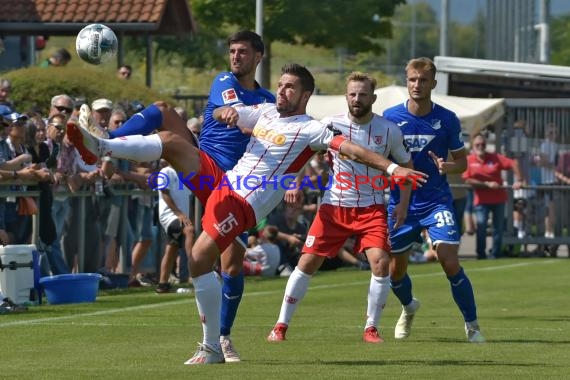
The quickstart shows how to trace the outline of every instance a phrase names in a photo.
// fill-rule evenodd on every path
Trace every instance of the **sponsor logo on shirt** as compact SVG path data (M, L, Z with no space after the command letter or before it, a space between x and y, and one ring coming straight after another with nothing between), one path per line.
M229 75L225 75L218 80L222 82L224 81L230 78L230 77Z
M238 97L236 91L232 88L230 89L228 89L222 92L222 96L224 104L226 104L234 102L238 100Z
M252 133L252 135L259 139L267 141L280 146L284 144L287 140L284 135L279 133L272 129L267 129L264 127L256 125Z
M398 122L397 125L397 126L401 127L408 123L407 121L400 121L402 122Z
M407 148L411 152L419 152L423 150L435 137L435 135L404 135L404 141Z

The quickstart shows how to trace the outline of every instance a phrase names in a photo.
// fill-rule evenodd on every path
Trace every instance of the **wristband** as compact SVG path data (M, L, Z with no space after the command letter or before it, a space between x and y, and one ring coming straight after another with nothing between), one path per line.
M387 168L386 171L390 176L393 175L394 171L401 166L395 163L391 163Z

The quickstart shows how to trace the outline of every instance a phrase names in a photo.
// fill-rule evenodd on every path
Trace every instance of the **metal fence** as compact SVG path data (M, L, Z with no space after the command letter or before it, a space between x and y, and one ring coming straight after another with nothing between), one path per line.
M570 99L505 99L506 112L505 118L495 131L497 150L510 157L517 159L528 185L523 191L509 191L509 201L507 205L506 226L504 244L522 243L524 245L531 244L557 246L563 244L570 244L570 186L559 181L547 184L544 183L543 167L536 156L540 155L542 144L549 139L553 142L549 145L555 149L555 169L570 177ZM522 240L517 236L513 226L513 212L516 207L524 213L526 235ZM554 238L544 238L545 224L549 205L554 207ZM512 172L508 172L508 183L512 183ZM555 130L555 136L548 136L551 129Z

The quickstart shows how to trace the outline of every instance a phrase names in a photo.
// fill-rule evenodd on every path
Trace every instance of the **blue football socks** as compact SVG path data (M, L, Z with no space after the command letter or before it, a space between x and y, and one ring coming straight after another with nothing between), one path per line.
M109 138L113 138L134 135L141 135L145 136L150 134L162 125L162 114L160 110L156 105L152 104L140 112L135 114L130 118L119 128L113 131L109 131Z
M220 335L226 336L230 334L244 290L244 276L242 271L238 276L232 277L226 273L222 273L223 284L222 293L222 301Z
M413 298L412 293L412 283L410 278L406 272L404 277L399 281L395 281L391 280L390 283L393 292L400 301L403 306L411 304Z
M460 270L454 277L448 277L451 287L452 296L460 310L466 322L470 322L477 319L474 295L472 286L469 279L461 267Z

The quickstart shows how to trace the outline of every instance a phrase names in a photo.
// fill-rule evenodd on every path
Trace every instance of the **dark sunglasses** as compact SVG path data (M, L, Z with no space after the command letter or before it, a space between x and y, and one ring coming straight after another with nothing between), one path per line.
M74 110L73 109L68 107L62 106L56 106L58 105L52 107L56 108L59 112L63 112L70 113Z
M478 147L476 146L486 147L486 143L478 143L474 144L474 146Z
M66 126L62 124L48 124L51 126L61 131L61 130L65 130L66 128Z

